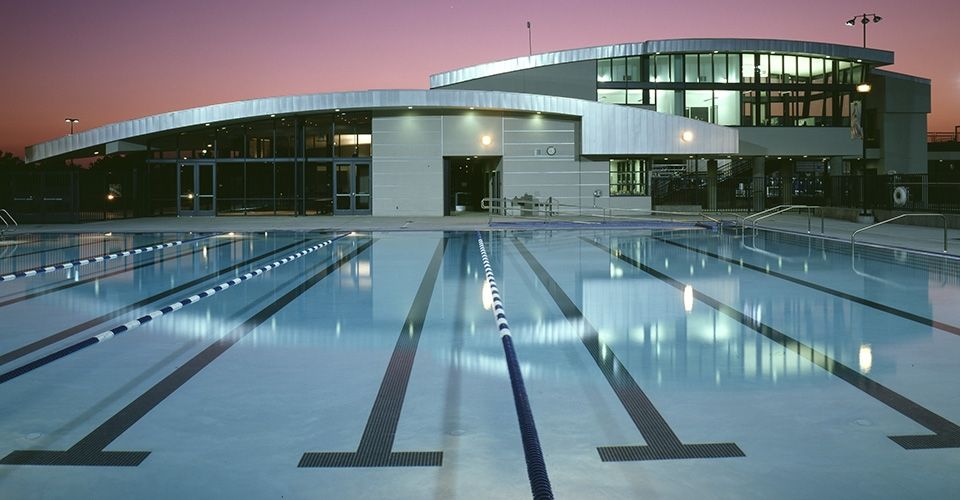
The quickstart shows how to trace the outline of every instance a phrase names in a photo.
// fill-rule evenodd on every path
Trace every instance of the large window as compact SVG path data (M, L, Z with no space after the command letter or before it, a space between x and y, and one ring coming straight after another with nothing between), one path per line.
M639 159L610 159L609 164L610 185L609 190L610 196L647 196L646 169L646 161Z

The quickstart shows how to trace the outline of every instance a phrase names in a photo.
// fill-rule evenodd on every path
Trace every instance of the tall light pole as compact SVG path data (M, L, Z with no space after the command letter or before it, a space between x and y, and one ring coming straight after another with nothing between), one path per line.
M866 211L866 198L864 194L866 186L866 175L867 160L866 156L867 150L866 144L867 140L866 115L866 102L867 96L871 89L871 86L868 80L869 70L869 65L863 62L861 77L861 82L857 85L856 90L861 96L860 103L860 123L862 147L861 187L860 191L861 205L861 216L868 215ZM866 39L867 25L872 22L877 23L881 21L882 17L874 13L869 14L866 13L855 16L845 22L847 26L855 26L858 18L863 28L863 48L867 47Z
M72 118L65 118L65 122L70 124L70 135L73 135L74 131L74 124L78 123L80 119Z
M864 14L854 16L852 19L848 20L845 24L848 26L855 26L858 18L859 18L863 28L863 47L866 48L866 30L867 26L870 22L877 23L881 21L883 17L881 17L875 13L869 14L864 13Z
M528 45L529 55L532 56L532 26L530 21L527 21L526 24L528 31Z

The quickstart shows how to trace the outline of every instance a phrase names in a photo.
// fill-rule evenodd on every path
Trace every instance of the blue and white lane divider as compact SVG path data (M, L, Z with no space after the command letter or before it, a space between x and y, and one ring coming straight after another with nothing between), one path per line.
M529 482L534 499L553 499L554 497L546 468L542 450L519 365L518 359L513 345L510 328L481 234L477 231L477 238L488 287L492 297L492 308L500 334L507 363L523 445Z
M285 257L284 258L228 281L144 315L136 319L68 346L55 352L0 375L0 383L6 382L70 354L95 344L103 342L123 333L134 329L162 316L173 312L226 289L311 253L349 235L350 233L340 235Z
M119 252L62 263L4 275L0 276L0 282L9 281L20 278L28 277L63 269L67 269L93 263L97 263L137 254L145 253L206 239L218 235L212 234L185 240L180 240L127 250Z

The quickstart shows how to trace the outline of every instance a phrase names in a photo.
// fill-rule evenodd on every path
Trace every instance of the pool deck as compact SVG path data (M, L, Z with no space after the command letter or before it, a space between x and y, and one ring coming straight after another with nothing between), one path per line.
M512 222L518 224L515 229L536 230L542 224L542 229L558 229L555 224L544 224L538 219L497 217L494 222L507 225L491 227L487 214L468 213L455 216L439 217L390 217L368 216L306 217L277 216L235 217L155 217L111 220L77 224L25 224L6 235L5 240L14 240L17 233L160 232L191 232L229 231L242 232L281 231L420 231L437 230L460 231L503 229ZM857 235L856 241L943 254L944 232L942 228L890 223ZM808 217L801 215L783 215L763 221L762 228L807 234ZM848 242L853 232L868 225L836 219L825 219L823 236ZM960 258L960 229L947 229L948 254ZM810 223L812 236L820 236L820 220L815 218ZM630 229L629 225L613 225L610 229ZM584 228L595 228L601 224L584 224Z

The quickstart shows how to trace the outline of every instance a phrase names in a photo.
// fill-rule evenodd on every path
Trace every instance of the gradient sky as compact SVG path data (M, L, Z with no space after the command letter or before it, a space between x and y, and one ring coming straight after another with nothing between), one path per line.
M533 21L533 52L668 38L725 37L798 39L853 45L862 44L862 30L845 26L843 21L859 13L879 13L885 20L868 26L868 46L895 51L897 63L887 69L932 79L932 112L929 118L929 131L951 131L960 121L960 48L957 44L960 4L959 0L814 0L781 2L758 0L643 2L635 0L592 1L502 0L467 1L285 0L166 0L162 2L95 0L76 2L40 0L0 0L0 149L22 157L24 146L66 134L65 116L80 118L79 130L128 119L209 104L269 96L348 90L429 87L429 74L527 54L526 20Z

